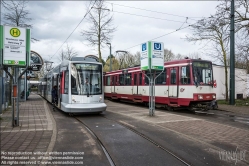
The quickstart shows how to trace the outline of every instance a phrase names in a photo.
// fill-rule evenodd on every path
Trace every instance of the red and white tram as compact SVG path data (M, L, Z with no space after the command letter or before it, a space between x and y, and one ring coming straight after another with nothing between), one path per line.
M87 112L89 113L96 112L100 113L106 110L106 105L104 101L103 72L102 71L102 63L98 62L94 56L88 56L84 57L75 57L70 61L66 60L45 75L39 87L40 94L50 102L52 102L52 95L51 93L54 86L58 87L57 95L58 93L58 103L57 107L63 111L69 113L80 113Z
M172 110L177 107L182 107L187 108L191 110L195 110L195 108L201 107L207 110L211 104L216 98L216 94L213 92L216 85L216 81L213 81L213 74L212 63L211 61L196 59L187 59L164 62L164 69L163 73L159 75L155 81L155 100L156 106L165 107ZM138 67L129 68L105 73L104 79L105 91L105 97L108 98L122 100L126 100L145 104L149 102L149 81L145 74L148 75L148 71L145 72L140 70L140 66ZM162 71L158 71L154 74L158 75Z

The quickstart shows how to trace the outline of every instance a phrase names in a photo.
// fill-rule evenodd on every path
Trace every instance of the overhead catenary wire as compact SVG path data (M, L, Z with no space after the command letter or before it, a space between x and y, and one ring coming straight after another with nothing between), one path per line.
M187 28L197 23L197 22L193 24L189 24L189 25L182 28L181 29L182 26L174 31L167 33L162 35L149 40L149 41L157 39L171 34L176 32ZM140 46L142 44L140 43L138 44L125 49L123 50L128 50L137 46Z
M97 1L98 0L95 0L94 4L92 6L84 16L78 24L74 29L63 43L55 53L55 54L50 57L50 61L52 59L61 48L71 36L78 27L88 14L88 12L89 14L92 8L95 4Z
M131 8L139 10L147 11L157 13L168 15L175 16L175 17L179 17L186 18L186 16L184 16L173 14L163 12L151 10L147 9L141 8L130 6L118 4L110 2L105 2L111 4L112 6L112 11L113 9L113 5L120 6L124 7ZM188 17L189 19L197 21L196 19L192 19L195 18L205 18L203 17Z
M182 23L182 21L178 21L167 19L160 18L148 16L141 15L129 13L122 12L116 11L112 11L112 12L124 14L137 16L149 18L163 20L174 22L177 22Z

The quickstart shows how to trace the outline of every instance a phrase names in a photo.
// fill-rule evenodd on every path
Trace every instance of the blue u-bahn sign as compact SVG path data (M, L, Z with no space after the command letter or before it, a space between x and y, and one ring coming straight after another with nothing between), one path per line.
M164 44L161 42L157 42L149 41L147 42L142 44L141 47L141 58L140 56L141 62L141 70L151 70L149 69L156 70L164 70Z

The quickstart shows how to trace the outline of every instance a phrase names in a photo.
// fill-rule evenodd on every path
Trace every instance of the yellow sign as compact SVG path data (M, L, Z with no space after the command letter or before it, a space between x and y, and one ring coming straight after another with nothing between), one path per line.
M15 37L19 37L21 33L21 31L17 28L12 28L10 31L11 36Z

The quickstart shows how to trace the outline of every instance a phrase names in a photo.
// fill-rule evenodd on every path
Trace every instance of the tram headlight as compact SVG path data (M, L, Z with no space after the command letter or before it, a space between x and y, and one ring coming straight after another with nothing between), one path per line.
M213 95L213 99L216 99L216 95Z
M100 96L99 101L100 103L102 100L102 96Z
M203 99L203 96L202 95L198 95L198 99Z

